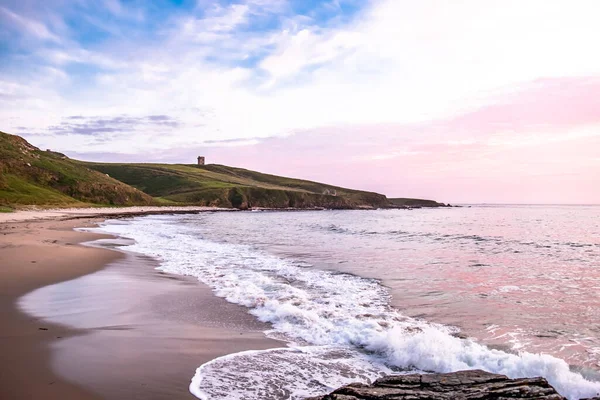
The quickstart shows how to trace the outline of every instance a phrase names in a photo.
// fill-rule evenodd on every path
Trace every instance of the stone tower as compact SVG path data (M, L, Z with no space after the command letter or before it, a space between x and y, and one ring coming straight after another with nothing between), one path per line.
M205 165L205 157L203 156L198 156L197 161L198 159L198 165Z

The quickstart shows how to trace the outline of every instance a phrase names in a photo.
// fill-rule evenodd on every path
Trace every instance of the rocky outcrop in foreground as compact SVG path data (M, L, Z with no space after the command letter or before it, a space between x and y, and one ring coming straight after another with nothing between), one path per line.
M561 400L565 399L543 378L510 379L503 375L489 373L481 370L469 370L443 374L429 374L397 375L384 377L377 380L371 385L355 383L342 387L327 395L308 399L307 400L376 400L402 399L455 400L462 399L466 400L493 399L530 399Z

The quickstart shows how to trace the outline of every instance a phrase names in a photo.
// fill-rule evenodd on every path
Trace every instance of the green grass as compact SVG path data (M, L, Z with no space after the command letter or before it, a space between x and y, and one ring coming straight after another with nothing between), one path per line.
M14 212L14 209L9 207L4 206L0 206L0 213L9 213Z
M184 204L191 204L230 207L271 207L275 208L294 207L317 207L350 208L361 206L380 206L387 203L385 196L379 194L342 188L315 182L271 175L239 168L213 164L202 166L183 164L135 164L113 163L82 163L83 165L109 175L161 200Z
M5 204L18 204L41 205L46 205L69 206L75 204L80 203L71 197L52 189L44 187L31 183L24 179L7 173L4 178L6 184L4 188L0 190L0 201Z
M84 166L67 158L61 153L40 150L30 144L21 137L0 132L0 205L25 205L82 206L88 204L127 205L143 205L154 204L152 197L119 181Z

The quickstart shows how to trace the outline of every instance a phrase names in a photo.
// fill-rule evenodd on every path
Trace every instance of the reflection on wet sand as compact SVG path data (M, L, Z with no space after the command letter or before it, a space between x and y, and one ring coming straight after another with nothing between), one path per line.
M195 368L199 365L221 355L251 349L262 349L281 346L279 342L266 338L262 332L268 328L247 313L245 308L234 305L214 296L209 289L195 279L170 275L154 269L156 261L140 255L128 254L124 258L93 274L39 289L20 299L19 306L26 312L53 323L64 324L81 330L81 335L58 340L52 346L52 365L64 379L80 384L108 399L136 398L171 399L191 397L188 386ZM99 242L104 246L127 243L118 240L106 239Z

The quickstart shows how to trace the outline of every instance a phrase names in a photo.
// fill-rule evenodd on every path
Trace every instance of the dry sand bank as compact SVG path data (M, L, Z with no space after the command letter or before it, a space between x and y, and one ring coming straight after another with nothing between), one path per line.
M79 243L107 237L93 233L72 231L74 227L93 226L99 219L57 221L46 218L71 218L71 213L58 216L45 214L42 222L0 222L0 399L94 399L98 398L191 399L187 386L197 366L221 355L251 349L260 349L282 346L279 342L265 338L261 331L268 327L257 322L244 309L213 296L209 288L195 280L161 273L153 260L137 255L79 245ZM24 308L42 319L24 314L18 307ZM60 303L54 295L60 293Z
M133 216L151 214L186 213L216 211L237 211L237 209L232 209L212 207L182 206L163 206L159 207L151 206L136 206L132 207L116 207L94 208L70 208L48 209L38 209L20 210L8 213L0 213L0 223L25 221L67 219L90 218L100 216L125 216L129 215Z

